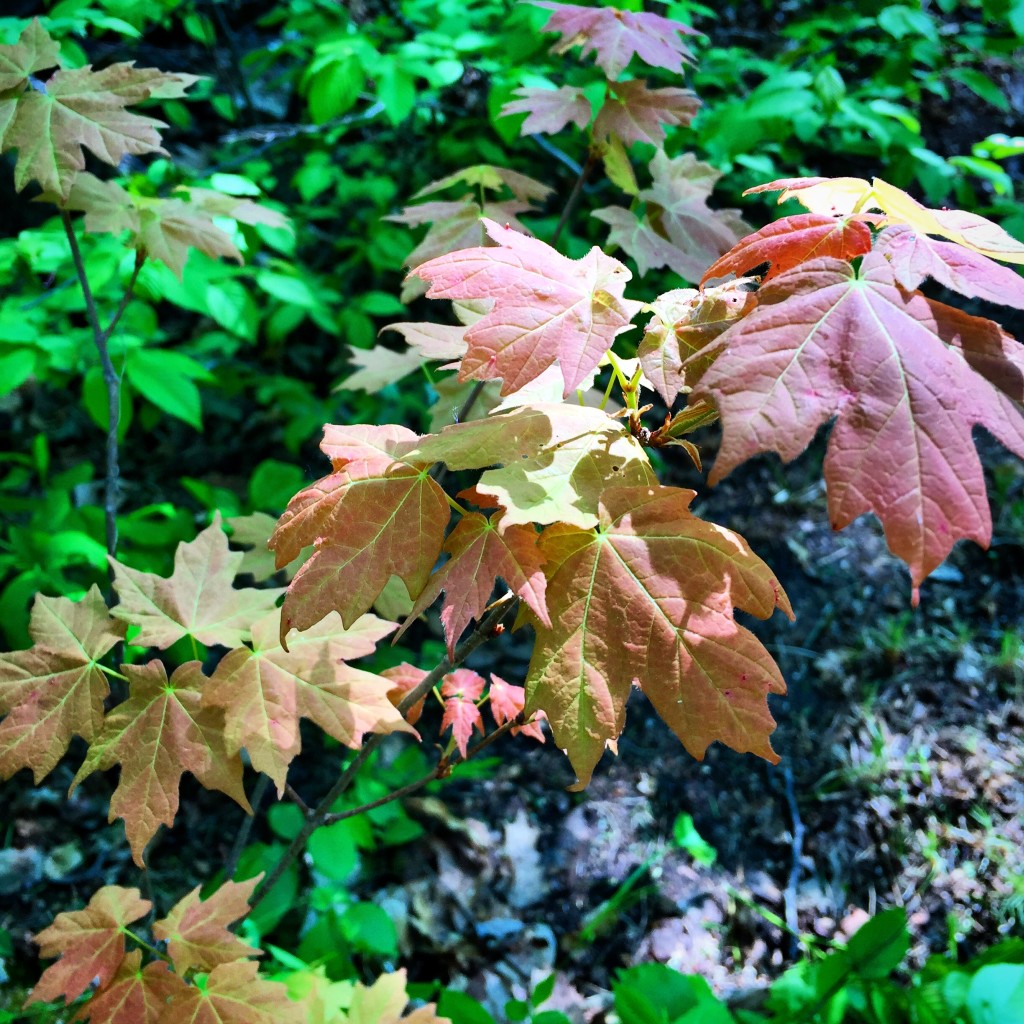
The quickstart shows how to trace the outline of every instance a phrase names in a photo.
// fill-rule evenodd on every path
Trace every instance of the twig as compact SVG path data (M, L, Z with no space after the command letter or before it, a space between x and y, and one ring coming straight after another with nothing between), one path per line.
M597 162L597 157L591 152L579 173L563 208L561 215L553 233L550 244L553 248L556 244L579 198L586 180Z
M327 815L322 824L329 825L365 813L412 794L435 780L447 777L453 769L466 762L514 728L523 724L523 716L521 714L513 719L507 721L473 746L468 749L465 757L452 759L446 756L441 757L434 768L419 779L375 800L344 811Z
M228 881L232 879L242 854L249 840L258 810L264 798L271 780L266 774L260 774L253 791L250 802L252 810L251 814L245 815L225 863L224 876Z
M121 381L110 357L109 340L133 296L134 288L145 257L141 252L137 253L134 269L120 303L106 330L101 327L92 290L90 286L81 252L69 212L61 209L61 219L67 236L86 307L86 313L100 361L108 398L108 424L106 442L106 473L104 506L107 550L112 557L116 555L118 539L116 518L120 477L118 441L118 432L120 413Z
M362 767L383 742L386 734L376 733L368 739L331 788L307 817L303 827L288 846L278 862L260 884L250 905L253 910L264 900L291 863L299 857L311 834L324 823L337 799L349 788ZM498 601L479 623L474 631L456 650L452 658L445 658L398 704L398 711L403 714L429 693L442 677L462 663L480 646L493 636L496 627L518 604L518 600L510 593Z
M791 959L795 959L799 951L798 906L798 886L802 870L802 852L806 829L801 817L795 791L792 769L787 764L783 769L784 789L792 821L792 856L790 872L784 895L785 917L789 930Z

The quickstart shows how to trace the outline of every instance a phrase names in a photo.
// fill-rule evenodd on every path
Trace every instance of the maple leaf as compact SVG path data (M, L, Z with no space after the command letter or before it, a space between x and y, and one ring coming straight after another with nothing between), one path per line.
M191 636L207 646L237 647L248 638L251 621L273 608L282 589L232 588L232 581L239 571L243 558L241 552L231 552L218 517L190 543L180 543L175 553L173 574L167 578L133 569L111 558L115 576L114 586L121 602L112 610L115 616L142 628L133 641L136 645L166 648L185 636ZM280 568L299 555L297 550Z
M1024 458L1024 419L1015 405L987 378L1000 373L1019 384L1023 364L1019 346L995 325L898 288L885 256L873 252L864 257L858 274L849 264L830 259L815 260L780 275L760 291L758 308L719 339L724 351L705 374L696 392L712 396L722 415L725 436L710 480L715 483L741 462L759 452L775 450L788 462L807 447L819 427L835 416L825 462L830 519L837 530L868 510L881 520L890 549L908 564L915 590L961 537L987 545L992 530L983 474L971 436L971 427L980 425ZM971 369L987 365L985 376Z
M458 523L445 542L444 550L450 557L441 569L434 574L414 605L405 624L396 636L396 641L444 590L446 595L441 614L450 659L454 659L455 645L472 619L479 619L489 601L497 578L501 577L531 608L541 621L550 624L544 599L546 584L537 547L537 535L532 526L509 526L503 531L499 528L501 513L488 518L478 513L467 513Z
M458 749L463 759L467 757L468 743L475 728L483 735L484 730L482 717L475 702L482 696L485 680L477 673L470 669L460 668L444 676L440 695L444 698L444 711L441 726L441 732L450 727Z
M668 266L689 280L699 280L708 264L733 247L740 237L751 230L734 210L713 210L706 204L721 173L710 165L697 160L691 152L671 159L660 149L649 164L653 185L639 193L639 198L648 204L647 212L651 222L678 250L678 254Z
M381 675L393 684L387 694L389 700L397 708L408 694L417 687L429 673L407 662L403 662L382 671ZM422 713L425 701L425 696L410 707L405 713L405 717L410 725L415 725Z
M492 495L505 510L500 524L503 531L517 524L568 522L586 528L597 524L597 497L607 486L657 483L646 453L623 422L596 408L568 404L538 404L470 422L448 426L440 434L425 436L403 455L410 460L443 461L452 470L502 466L483 473L475 489L483 496Z
M512 684L492 673L488 694L488 705L495 722L499 727L507 722L515 720L524 710L525 704L525 688ZM542 711L537 711L534 716L533 720L511 730L513 736L522 733L544 743L545 738L540 721L546 717Z
M373 349L365 350L354 349L349 358L354 368L353 372L334 388L335 391L348 390L361 390L373 395L391 384L395 384L421 367L425 361L421 352L413 348L400 353L377 345Z
M502 377L502 396L521 388L557 360L565 383L564 397L569 395L600 362L617 335L628 329L639 304L623 298L623 290L632 274L619 262L595 247L581 260L570 260L544 243L484 219L488 235L499 244L495 247L476 247L442 256L416 267L412 273L430 282L428 298L494 299L493 308L464 332L468 350L460 366L459 379L487 380Z
M1024 309L1024 278L1014 271L974 251L957 244L935 240L920 234L909 226L895 225L884 229L875 241L875 249L888 259L897 283L907 291L914 291L928 276L946 287L970 298L979 298L999 304Z
M788 600L769 570L738 534L694 517L688 508L696 492L670 487L615 488L602 495L599 529L585 530L558 524L544 531L539 545L545 556L551 629L535 622L537 638L526 682L526 712L545 711L557 745L565 749L579 778L578 789L586 785L607 744L613 744L623 729L626 703L634 681L691 754L701 760L709 744L717 739L740 752L752 752L776 762L768 737L775 726L767 705L767 694L786 691L779 669L758 640L733 619L734 606L765 619L778 607L791 616Z
M506 168L485 164L481 164L464 168L428 184L419 190L412 198L419 199L446 189L456 184L464 184L474 188L480 188L500 193L503 187L507 187L515 199L524 203L547 200L554 191L551 187L527 175Z
M425 360L441 360L448 361L461 359L465 354L467 346L464 338L465 326L445 325L430 323L420 323L400 322L385 326L381 331L394 331L401 334L407 343L418 350L421 358Z
M203 986L190 985L179 991L158 1019L157 1024L267 1024L307 1024L306 1008L302 1002L290 1000L285 984L264 979L258 976L258 965L253 961L236 961L218 965L209 973Z
M649 89L644 81L638 79L610 84L609 94L597 115L594 125L594 136L597 140L616 135L626 146L642 141L657 146L665 140L663 125L689 125L701 105L693 91L676 88Z
M396 450L414 445L418 435L400 426L327 426L321 448L332 460L334 472L297 494L289 504L270 542L280 566L288 563L307 544L314 543L314 553L296 574L282 608L282 636L293 627L304 631L333 610L339 611L346 629L372 606L393 574L401 578L410 596L416 598L425 586L442 545L450 513L444 492L423 468L422 461L399 461Z
M141 967L141 951L135 950L127 953L110 982L94 994L74 1018L78 1020L88 1017L90 1024L156 1024L170 1002L188 988L185 982L170 971L167 964L162 961L155 961Z
M47 968L27 999L26 1005L39 1001L51 1001L63 996L67 1004L76 999L97 979L101 988L113 979L125 955L125 927L148 913L152 906L150 901L142 899L138 889L115 886L102 887L92 897L84 910L61 912L49 926L34 937L43 958L61 957L58 961Z
M97 586L93 586L80 602L37 595L32 608L29 631L35 645L29 649L0 655L0 714L7 714L0 724L0 774L7 779L22 767L31 767L36 784L50 772L63 756L74 734L91 741L102 726L104 700L110 689L98 662L125 634L126 626L111 618Z
M33 74L56 66L59 62L59 47L42 26L38 18L34 18L23 30L17 43L12 45L0 45L0 93L20 86Z
M20 191L33 179L45 190L66 199L78 173L85 168L84 147L114 167L126 156L165 152L160 145L160 121L127 111L127 106L151 98L179 98L198 78L192 75L163 73L155 69L135 68L133 62L114 64L98 71L89 66L76 69L58 69L44 82L30 84L29 73L55 65L56 51L37 22L26 29L17 45L0 47L0 89L0 151L19 150L14 173L16 190Z
M72 792L87 776L120 763L120 779L111 800L108 821L122 817L135 863L144 866L142 853L161 823L172 826L178 806L178 788L183 772L190 771L205 788L221 790L251 814L242 785L242 767L239 757L229 755L225 747L221 714L200 707L201 692L207 681L200 662L189 662L177 668L169 681L162 662L153 661L141 666L128 664L122 667L129 681L129 698L106 714L102 730L90 746L85 759L71 785Z
M585 129L589 123L592 115L591 104L583 90L575 87L563 86L554 89L539 87L520 87L512 94L521 98L506 103L499 113L500 118L523 113L528 114L520 129L520 135L539 134L556 134L572 122L580 129Z
M404 968L397 971L380 975L370 987L356 981L346 1017L347 1024L396 1024L400 1021L410 1024L453 1024L449 1019L436 1016L434 1004L428 1004L403 1017L402 1012L409 1000L407 992L407 973Z
M543 30L560 33L562 40L554 46L552 52L561 54L578 45L582 47L581 57L594 53L596 62L609 79L615 79L626 67L634 54L650 65L682 74L684 61L693 62L693 55L677 36L700 34L688 25L650 13L640 13L608 7L596 8L556 3L549 0L529 0L533 5L553 11Z
M286 650L281 643L280 611L272 611L252 625L252 649L243 646L226 654L203 691L202 706L224 708L224 736L228 751L234 753L245 747L255 768L271 777L283 796L288 765L301 750L299 718L309 718L340 742L354 749L360 747L363 733L412 732L388 700L389 684L380 677L351 667L343 661L374 653L377 641L393 632L396 624L365 614L346 631L338 614L334 612L304 632L288 635Z
M260 950L249 945L230 932L227 927L249 913L249 903L256 886L264 876L260 874L243 882L224 881L207 900L200 900L200 885L178 901L166 916L153 924L153 936L165 942L176 972L183 977L189 970L208 972L218 965L262 954Z
M227 217L247 223L267 223L281 228L288 224L281 216L250 201L202 189L180 190L182 198L157 198L130 193L113 181L102 181L87 172L78 174L66 198L44 194L44 198L62 205L65 209L85 212L85 227L89 232L119 235L126 231L132 236L133 246L141 255L165 263L181 281L189 250L195 248L212 258L225 257L243 264L243 258L229 235L214 224L212 217Z
M680 392L692 390L718 354L718 349L710 344L737 320L747 315L757 304L757 294L748 288L753 282L749 279L738 279L719 286L703 289L678 289L662 294L650 306L652 315L637 351L637 355L647 377L670 408Z
M780 191L779 204L794 197L812 212L839 216L857 213L877 224L905 224L921 235L939 235L986 257L1024 265L1024 245L996 224L978 215L958 210L936 210L925 207L903 191L876 177L871 182L857 178L808 178L782 179L749 189L744 194ZM882 210L885 218L861 213L870 209Z
M609 248L618 246L635 261L641 276L645 276L650 269L678 265L684 257L679 249L655 230L647 214L639 216L631 210L616 206L608 206L592 211L591 216L608 224L611 228L606 243Z
M733 273L738 277L765 262L772 264L761 280L766 281L795 266L814 258L829 257L848 261L869 251L872 240L870 229L862 220L849 217L837 218L828 214L810 213L782 218L747 236L710 266L701 279L701 283Z

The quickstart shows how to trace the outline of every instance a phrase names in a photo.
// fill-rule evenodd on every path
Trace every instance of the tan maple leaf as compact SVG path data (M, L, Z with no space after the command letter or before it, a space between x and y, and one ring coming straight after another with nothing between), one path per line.
M110 690L98 662L125 634L125 625L112 618L95 584L80 602L37 595L32 611L29 630L35 646L27 650L0 655L0 713L7 715L0 724L0 775L7 779L22 767L31 767L37 783L51 771L65 753L73 734L93 741L103 721L103 702Z
M59 69L43 82L29 82L29 74L57 64L55 46L37 22L31 23L15 46L0 46L0 152L18 150L14 176L18 192L34 179L45 190L66 199L78 173L85 168L84 148L114 167L128 154L163 153L159 132L164 122L128 111L129 106L150 98L178 98L199 79L194 75L165 73L155 69L135 68L133 62L114 64L97 71L90 66L73 69Z
M101 731L88 750L86 758L72 782L72 792L80 782L97 770L106 770L118 763L121 767L120 779L110 803L109 821L122 817L135 862L144 867L143 851L161 823L172 826L179 802L178 788L182 774L189 770L207 789L216 789L231 797L248 812L252 813L242 786L242 766L238 755L228 755L224 740L222 715L217 711L200 707L201 692L207 681L199 662L189 662L176 669L169 681L163 663L156 660L142 666L122 666L129 680L129 698L107 714Z
M179 992L159 1017L157 1024L308 1024L305 1004L290 999L286 985L259 977L257 964L253 961L236 961L216 966L210 972L203 987L192 985Z
M115 573L115 585L120 601L112 614L142 628L133 641L138 645L166 648L185 636L192 636L203 644L236 647L249 639L252 622L273 608L282 589L232 588L232 581L239 571L244 555L229 550L227 537L220 526L219 517L192 542L179 544L175 554L174 570L169 579L133 569L111 558Z
M81 1020L87 1016L90 1024L155 1024L165 1011L168 1004L188 990L187 984L179 977L171 972L164 961L154 961L141 966L142 951L136 950L127 953L111 981L94 994L74 1019Z
M354 749L360 747L365 732L412 731L387 698L393 682L345 664L345 660L373 653L377 641L394 631L396 625L367 613L345 630L336 611L304 632L293 631L287 638L287 650L281 645L280 611L274 610L253 624L253 646L234 649L219 664L203 693L203 706L224 708L226 743L232 753L246 747L254 768L272 777L282 795L289 763L301 750L299 719L310 718L335 739Z
M402 1013L409 1000L407 992L407 972L403 969L381 976L369 987L357 982L353 991L346 1018L347 1024L396 1024L401 1021L411 1024L451 1024L450 1020L436 1015L434 1004L428 1004L403 1017Z
M262 873L244 882L225 881L207 900L200 900L200 885L175 904L166 916L153 924L153 935L165 943L177 974L184 975L190 970L208 972L218 965L261 955L262 951L247 944L228 930L229 925L247 915L252 894L262 877Z
M113 979L125 956L125 927L148 913L152 905L150 901L142 899L138 889L106 885L94 894L85 909L59 913L51 924L34 937L43 958L61 957L58 961L46 969L26 1001L26 1005L39 1001L51 1001L63 996L68 1004L76 999L96 980L102 988Z

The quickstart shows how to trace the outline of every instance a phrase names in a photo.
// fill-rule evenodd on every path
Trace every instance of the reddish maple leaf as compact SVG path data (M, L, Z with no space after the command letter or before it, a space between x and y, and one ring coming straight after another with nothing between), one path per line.
M766 281L789 269L814 258L827 257L848 261L871 250L871 231L863 220L850 217L837 218L827 214L809 213L782 218L744 238L708 268L701 279L702 285L709 280L723 277L731 273L740 276L765 262L772 264L761 279Z
M398 665L384 670L381 675L392 683L392 687L388 691L387 695L392 704L397 708L408 694L417 687L427 675L427 672L407 662L403 662ZM414 726L421 716L426 698L422 698L408 709L405 713L406 720Z
M634 54L650 65L683 74L683 61L692 62L693 55L677 36L701 34L687 25L650 13L640 13L609 7L586 7L556 3L549 0L530 0L531 4L553 11L543 31L560 33L562 40L553 47L553 52L561 54L578 45L582 47L581 57L594 53L596 62L610 79L615 79L626 67Z
M475 469L498 464L502 467L484 472L475 488L480 495L493 495L505 511L501 521L504 531L515 525L567 522L586 528L597 524L597 497L607 486L657 483L646 453L621 419L615 419L599 409L565 403L531 405L471 422L450 425L438 434L424 437L404 455L411 460L444 461L450 469Z
M434 602L443 590L446 594L441 613L450 658L454 657L455 645L472 619L479 619L491 597L496 578L501 577L530 607L541 621L550 625L544 599L546 584L537 547L537 535L532 526L510 526L502 531L500 524L501 512L489 518L477 513L469 513L460 520L445 542L445 550L450 558L435 574L417 600L405 624L397 635L396 639Z
M515 90L513 94L522 98L506 102L498 116L503 117L524 113L528 114L520 129L520 135L539 134L555 134L573 122L579 129L586 129L592 115L591 104L583 90L575 87L562 86L555 89L539 87L522 87Z
M106 886L95 892L85 909L60 913L49 926L34 937L43 958L61 957L58 961L47 968L25 1002L54 1001L62 995L68 1004L76 999L97 979L101 988L113 979L125 956L125 927L148 913L153 904L142 898L138 889L115 886Z
M897 287L889 261L875 252L864 258L858 275L849 264L829 259L814 260L784 273L760 290L758 309L721 336L722 353L703 377L696 392L712 396L722 415L725 437L711 477L713 483L756 452L775 450L788 462L806 448L821 425L836 416L825 461L830 517L837 530L868 510L880 518L891 550L909 565L915 591L961 537L987 545L992 530L983 474L970 433L974 424L983 426L1009 448L1024 458L1024 419L1012 401L986 378L998 373L1020 383L1020 346L992 324ZM988 367L986 375L971 370L973 365Z
M663 125L689 125L701 105L693 91L676 88L649 89L644 81L638 79L611 84L609 94L597 115L594 125L594 137L599 140L615 135L627 146L637 142L645 142L657 146L665 140Z
M258 976L258 965L253 961L236 961L214 967L203 986L191 985L179 991L158 1020L158 1024L298 1024L308 1024L309 1018L304 1004L290 999L287 988L283 983L266 980Z
M632 275L622 264L594 248L580 260L570 260L542 242L485 219L486 230L498 246L467 249L434 259L414 269L413 273L430 282L428 298L494 299L493 309L466 330L465 339L469 347L460 367L459 379L487 380L502 377L502 396L515 392L557 360L565 382L564 396L568 396L599 363L618 335L627 329L640 304L623 298L623 289Z
M409 448L419 439L413 432L399 426L327 426L321 448L332 460L334 472L297 494L290 502L270 541L280 567L287 564L306 544L315 544L314 553L297 573L286 596L281 619L282 636L293 628L306 629L336 609L347 628L371 607L393 574L401 578L411 598L417 597L426 584L441 548L450 513L445 494L423 467L426 460L401 461L396 453L400 447Z
M775 725L767 707L767 694L786 692L779 669L758 640L733 619L734 606L765 619L778 607L791 616L789 601L767 567L738 534L694 517L688 508L695 492L671 487L615 488L603 495L598 530L583 530L558 524L544 531L540 541L549 580L548 600L552 629L535 622L537 638L526 683L526 714L539 709L547 714L557 745L565 749L579 778L578 789L586 785L606 746L615 742L624 725L626 701L635 682L691 754L700 759L715 739L741 752L749 751L776 762L768 737Z
M288 766L301 749L299 722L303 716L314 721L327 733L351 748L359 748L365 732L411 731L388 700L388 684L378 676L348 666L344 661L373 653L377 641L394 631L396 625L366 614L345 631L338 613L332 613L303 633L291 633L286 650L281 643L280 611L272 611L254 624L252 646L232 650L221 661L202 693L203 707L222 707L225 716L224 735L228 751L234 753L245 747L255 768L271 777L283 795Z
M273 608L282 589L233 588L232 581L239 571L244 555L229 550L227 536L221 528L219 516L191 542L179 544L175 554L174 571L169 578L133 569L111 558L115 574L115 586L120 600L113 610L115 616L142 628L133 641L137 645L164 648L189 635L206 645L237 646L247 639L252 621Z
M154 961L142 967L140 950L127 952L110 982L94 994L73 1019L82 1020L87 1016L91 1024L156 1024L174 998L187 991L188 985L170 970L164 961Z
M645 374L670 408L680 392L692 390L718 354L718 348L710 345L718 336L757 306L757 294L748 288L754 283L749 279L738 279L719 286L703 289L678 289L662 294L650 307L652 314L637 352Z
M999 304L1024 309L1024 278L1014 271L977 252L954 243L940 241L918 233L910 226L894 225L883 230L876 240L875 249L889 260L897 283L908 292L916 289L924 279L930 277L946 287L970 298L979 298Z
M86 758L72 782L72 791L93 772L121 764L120 778L110 803L109 821L122 817L135 862L143 867L143 851L161 823L172 826L178 805L178 787L184 771L190 771L207 789L216 789L233 798L246 812L252 813L242 787L241 759L226 752L221 714L200 707L201 693L207 681L199 662L189 662L177 668L169 681L162 662L153 661L141 666L127 665L122 667L129 680L129 698L106 714L102 730L90 746Z
M496 725L500 726L515 719L524 711L525 701L525 687L514 685L491 673L491 681L488 692L488 704ZM514 736L522 732L544 744L545 738L540 721L546 717L542 710L534 713L532 720L521 726L514 727L511 731Z
M90 742L99 731L103 718L103 702L110 689L98 662L125 634L126 627L112 618L95 584L80 602L37 595L32 610L29 632L34 642L32 649L0 655L0 713L7 715L0 724L0 774L7 779L22 767L32 768L36 784L52 770L66 752L72 736L78 734Z
M249 945L231 933L227 927L247 915L252 894L263 873L243 882L224 881L207 900L200 900L200 885L178 901L165 917L153 923L153 936L165 942L176 972L183 976L190 970L208 972L218 965L263 954L260 950Z
M467 757L468 743L475 728L482 734L484 730L482 716L475 702L482 696L485 680L479 674L469 669L459 668L444 677L441 692L444 702L444 711L441 727L442 732L450 726L458 749L463 759Z
M163 153L159 132L163 122L127 111L128 106L146 99L180 97L198 78L193 75L164 73L154 69L136 69L132 63L117 63L97 71L90 66L74 69L58 69L42 83L30 83L29 75L57 64L57 50L37 21L26 28L17 44L0 48L0 152L18 149L14 183L18 192L33 179L45 190L66 199L78 173L85 167L83 147L89 149L102 160L116 167L127 154Z

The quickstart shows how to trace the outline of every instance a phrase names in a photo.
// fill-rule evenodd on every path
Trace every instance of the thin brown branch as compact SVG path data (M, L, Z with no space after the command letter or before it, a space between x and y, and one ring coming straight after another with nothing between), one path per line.
M561 215L552 235L550 243L552 247L556 246L561 234L567 223L578 201L585 183L597 162L597 156L591 152L579 173L563 208Z
M106 470L104 508L107 551L112 556L116 556L118 542L117 525L117 512L120 478L118 436L121 394L121 381L110 356L109 341L133 295L135 285L144 260L141 253L137 254L134 270L117 309L106 329L101 327L92 290L88 278L80 247L69 212L61 209L61 219L68 239L73 261L85 302L87 319L93 334L93 338L99 357L107 395L108 421L106 439Z
M287 869L301 854L311 834L326 821L334 804L353 782L363 766L385 739L385 734L374 734L365 743L328 792L316 806L274 867L262 881L255 893L251 908L255 909L266 897ZM495 628L518 606L518 600L510 593L496 602L467 639L457 647L453 658L445 658L412 690L405 696L398 706L398 711L403 714L430 692L443 676L461 664L479 647L495 635Z

